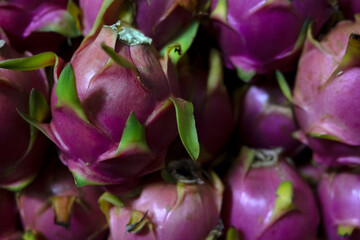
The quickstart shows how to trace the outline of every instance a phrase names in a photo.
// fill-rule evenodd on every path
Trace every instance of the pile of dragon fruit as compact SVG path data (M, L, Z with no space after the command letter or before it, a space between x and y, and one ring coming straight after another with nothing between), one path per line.
M0 240L294 240L360 240L360 0L4 0L0 1Z

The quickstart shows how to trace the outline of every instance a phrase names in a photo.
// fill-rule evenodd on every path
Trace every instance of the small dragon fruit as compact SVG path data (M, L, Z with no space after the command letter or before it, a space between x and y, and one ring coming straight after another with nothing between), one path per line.
M54 159L47 164L43 169L43 171L33 183L19 193L17 198L18 207L21 214L21 218L25 231L25 239L42 239L61 240L66 239L70 240L89 239L105 239L107 232L107 225L106 220L99 207L97 201L102 192L100 188L96 186L86 186L81 188L77 188L74 183L71 173L61 163L58 159Z
M245 87L246 89L242 94L238 102L239 106L239 117L237 125L237 130L242 143L248 147L257 148L263 148L268 149L281 147L286 154L291 154L295 152L296 148L300 146L300 142L291 136L298 129L293 114L291 104L282 93L279 87L272 83L268 82L264 83L250 85Z
M323 176L318 187L318 195L322 212L324 229L328 240L353 240L360 239L360 203L359 199L360 187L360 177L359 173L343 172L337 173L330 173Z
M52 1L40 0L15 0L13 1L1 1L0 4L0 26L6 33L14 46L19 50L29 50L35 53L47 50L58 50L62 42L66 40L65 36L71 38L79 36L80 34L73 16L67 11L69 0L56 0Z
M219 216L222 198L223 185L215 173L211 174L212 184L204 182L196 177L193 179L191 173L186 173L186 182L170 183L152 176L143 187L140 195L133 198L124 198L120 199L107 193L100 198L100 204L109 221L110 231L109 239L114 240L137 240L144 239L148 240L163 239L181 240L188 239L198 240L211 239L215 239L214 237L219 236L222 225L219 221ZM184 174L185 170L179 170ZM202 184L197 183L199 180Z
M326 0L274 0L270 1L260 0L239 1L235 0L213 0L211 18L215 20L214 25L227 67L236 68L238 72L239 77L247 81L256 73L267 73L277 69L284 71L291 70L296 64L297 57L300 53L304 37L304 31L307 27L307 19L313 20L316 24L316 31L318 31L328 18L332 10Z
M58 147L62 151L61 159L74 175L77 186L92 184L121 184L159 169L163 163L167 148L177 135L177 131L193 160L198 157L199 151L192 104L176 97L178 91L174 74L171 63L168 59L161 59L151 44L151 40L135 29L116 24L111 26L103 26L98 34L88 36L66 66L51 53L43 53L27 59L18 59L0 63L0 67L14 67L18 69L23 69L24 61L35 67L50 65L57 61L54 74L56 79L52 97L52 119L50 124L38 124L23 113L23 117L43 131Z
M179 64L179 84L182 97L192 102L194 106L194 114L200 146L200 155L198 161L203 162L201 163L207 162L217 156L224 148L231 134L234 127L234 116L232 104L228 93L224 83L223 68L219 52L214 49L210 53L209 59L210 59L208 71L195 67L190 62L183 65Z
M338 6L340 10L347 19L354 19L354 15L360 13L360 1L356 0L338 0Z
M266 240L299 239L303 240L307 239L312 240L316 239L317 229L319 222L318 212L315 199L310 188L306 184L289 164L280 156L276 150L253 150L243 147L241 152L224 180L225 188L222 215L226 227L234 226L241 237L245 240Z
M311 36L311 32L309 31L302 56L299 63L293 97L295 105L295 114L301 130L297 134L298 138L305 144L309 146L314 152L314 161L320 164L328 165L351 164L360 164L360 127L358 119L360 112L360 108L356 103L360 96L356 90L360 80L360 73L359 69L360 65L359 55L360 47L360 36L356 32L360 34L360 18L356 18L356 22L346 21L341 22L326 35L322 41L318 42Z
M46 145L46 139L37 133L37 131L21 118L17 111L21 111L28 114L40 122L46 119L50 113L47 105L48 89L48 85L44 71L40 70L25 72L21 72L10 70L0 69L0 133L0 186L12 190L19 190L33 180L40 168L42 163ZM12 49L5 35L0 28L0 61L23 56ZM37 109L34 105L38 105Z
M14 194L5 190L0 189L0 197L1 201L0 208L0 239L3 240L20 240L21 238L21 233L19 227L18 227L20 222L17 207L16 208L15 196Z

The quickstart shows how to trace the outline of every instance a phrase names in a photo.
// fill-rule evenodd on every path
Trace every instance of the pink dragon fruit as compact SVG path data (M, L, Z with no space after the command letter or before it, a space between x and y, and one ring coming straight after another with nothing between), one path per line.
M318 187L318 195L322 212L324 226L327 240L353 240L360 239L360 203L359 199L360 185L360 177L359 173L343 172L331 173L324 175Z
M171 63L168 59L161 59L151 44L151 40L135 29L116 24L111 26L104 26L99 33L87 37L66 66L51 53L44 53L24 60L20 59L0 63L0 67L14 67L22 70L21 60L37 66L50 65L57 61L55 68L56 80L52 96L52 119L49 125L35 123L29 116L22 115L30 122L41 129L58 147L62 151L61 159L74 175L78 187L89 184L121 184L154 171L161 167L168 146L174 139L178 132L186 148L193 159L198 157L199 151L192 104L176 97L178 91ZM33 59L41 59L38 63Z
M224 201L222 212L222 217L226 227L235 227L241 239L248 240L258 240L307 239L312 240L316 239L317 229L319 222L318 212L315 199L310 188L306 184L297 174L293 168L274 150L253 150L243 147L241 153L232 166L224 181L225 186Z
M208 67L208 71L195 66L190 62L179 64L179 84L182 98L192 101L194 108L194 115L196 123L196 127L200 144L200 155L198 160L202 163L208 162L222 152L231 134L234 127L234 116L232 104L228 93L224 83L223 69L219 52L213 49L209 56L210 61ZM173 154L180 156L179 151L177 151ZM187 157L184 153L181 157Z
M0 122L0 186L12 190L19 190L33 180L40 168L42 163L46 145L46 139L37 133L37 131L21 118L17 111L21 111L31 116L41 122L47 118L49 114L49 110L47 105L48 91L48 85L44 71L40 70L25 72L21 72L10 70L0 69L0 109L1 113ZM5 35L0 28L0 61L23 56L12 49ZM38 105L37 109L34 105Z
M42 239L61 240L66 239L70 240L89 239L99 240L105 238L107 233L107 225L106 220L99 207L97 201L102 192L98 186L86 186L81 188L77 188L74 183L71 173L64 167L58 159L54 159L47 164L43 169L43 171L33 183L19 193L17 197L18 208L21 214L21 218L25 231L25 239Z
M52 1L40 0L13 0L11 1L1 1L0 4L0 27L3 28L14 46L19 50L29 50L35 53L47 50L57 51L62 43L66 40L66 37L72 38L80 35L79 31L74 18L67 10L69 0L56 0Z
M298 128L295 122L290 102L285 97L278 86L267 81L263 83L250 85L245 87L246 88L239 100L239 117L237 125L237 130L243 144L249 147L258 148L264 148L268 149L281 147L287 155L295 152L296 148L300 146L300 142L291 136Z
M214 25L227 67L236 68L238 72L239 77L247 81L256 73L267 73L277 69L284 71L294 68L302 45L303 39L302 29L306 30L307 19L312 19L316 24L316 33L326 21L332 11L330 6L326 0L274 0L270 1L258 0L239 1L235 0L213 0L211 17L215 20Z
M1 214L0 223L0 239L3 240L20 240L21 238L21 234L20 230L18 226L20 221L19 220L18 210L17 209L15 199L15 194L12 193L5 190L0 189L0 197L1 201L0 208L0 216Z
M100 204L109 221L110 229L110 233L109 240L143 240L168 239L177 240L190 239L197 240L212 239L220 234L222 226L221 220L219 224L219 214L222 198L223 187L221 181L215 174L211 174L212 184L205 182L201 184L195 183L200 180L197 178L192 178L191 174L187 172L187 183L179 182L177 184L166 182L153 176L147 182L144 186L139 196L132 198L118 198L112 195L106 194L100 198Z
M357 100L360 96L356 90L356 87L360 79L359 70L360 62L358 57L360 36L354 33L360 33L360 19L356 17L356 22L346 21L340 22L321 42L317 42L311 35L309 31L302 56L299 63L293 97L295 105L295 114L301 129L297 134L298 138L307 145L314 151L314 161L320 164L328 165L351 164L360 164L360 130L357 117L360 113L360 107L356 104Z
M354 19L354 15L360 13L360 2L357 0L338 0L338 6L340 10L347 19Z

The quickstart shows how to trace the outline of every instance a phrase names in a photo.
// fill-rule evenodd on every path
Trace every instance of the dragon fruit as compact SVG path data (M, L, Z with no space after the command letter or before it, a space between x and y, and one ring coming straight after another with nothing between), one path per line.
M21 233L19 227L18 229L19 222L19 218L18 211L16 205L15 199L15 195L12 193L2 189L0 189L0 197L1 201L0 208L0 215L2 216L0 220L0 239L5 240L17 240L21 239Z
M183 64L179 64L179 84L182 97L192 102L194 106L194 115L196 123L196 127L200 144L200 155L198 161L204 163L209 161L222 152L232 132L234 125L234 115L231 101L223 80L223 73L220 55L214 48L210 54L209 71L194 66L191 62ZM180 156L179 151L176 151L175 154ZM184 153L181 157L187 157Z
M59 50L60 46L66 39L66 37L72 38L80 35L76 22L72 15L67 11L67 7L71 5L68 0L56 0L52 1L40 0L16 0L12 1L1 1L0 4L0 26L7 34L11 42L19 51L28 50L34 53L51 50L55 51Z
M25 239L49 239L55 240L60 239L78 240L79 239L105 239L107 232L107 225L106 220L99 207L97 201L102 193L101 189L97 186L86 186L81 188L77 188L74 183L71 173L61 163L58 159L51 159L44 167L42 172L34 182L18 194L17 199L18 206L25 231Z
M113 240L158 239L170 239L177 240L190 239L199 240L219 236L222 225L219 221L219 216L222 197L223 186L220 180L215 173L211 174L212 184L206 182L198 183L199 179L187 172L186 176L187 182L170 183L153 176L147 180L139 196L132 198L118 198L109 194L103 195L100 199L100 204L109 221L110 231L109 239ZM186 171L181 170L182 174Z
M360 141L359 134L360 130L357 117L360 113L360 107L356 104L357 100L360 96L356 90L359 79L359 69L360 63L358 59L360 36L355 32L360 33L360 19L356 17L356 22L346 21L340 22L332 30L321 42L317 42L312 36L309 30L302 56L299 63L293 97L295 105L295 114L299 124L300 128L297 135L300 140L311 148L314 152L314 161L325 166L347 164L360 164Z
M340 10L347 19L354 19L354 15L360 13L360 2L356 0L338 0L338 6Z
M64 66L61 60L50 53L43 53L27 59L18 59L0 63L0 67L14 67L18 69L23 69L24 61L35 67L50 65L57 61L54 72L56 80L52 96L52 119L50 124L40 124L35 122L28 116L22 114L24 118L42 130L58 147L62 151L61 159L74 175L77 186L92 184L121 184L159 169L163 163L168 145L174 140L178 133L190 155L194 160L198 157L199 151L192 104L176 97L178 91L171 63L168 58L161 60L154 48L150 45L151 40L135 29L123 26L118 23L111 26L103 26L98 34L88 36L73 56L70 62Z
M21 111L30 115L34 118L41 122L47 118L49 114L47 103L48 93L48 85L44 71L40 70L25 72L20 72L4 69L0 69L0 127L0 186L12 190L19 190L33 180L40 168L42 163L46 145L46 139L37 133L37 131L21 118L17 111ZM6 36L0 29L0 60L5 60L22 56L12 49ZM38 104L38 108L33 107Z
M239 1L235 0L213 0L211 18L215 20L214 25L215 31L225 59L227 67L237 69L239 77L247 81L256 73L267 73L277 69L284 71L290 70L296 66L296 61L302 45L304 37L304 31L307 27L307 19L312 19L315 23L317 32L326 21L331 14L332 10L326 0L274 0L270 1L260 0Z
M318 212L315 199L310 188L306 184L297 174L293 168L280 156L277 150L262 150L264 149L253 150L243 147L239 156L235 161L224 180L225 189L222 216L226 227L234 226L239 234L244 240L291 239L316 239L317 229L319 222Z
M359 197L360 187L360 177L359 173L345 172L341 172L337 173L331 173L324 175L318 187L318 195L322 212L324 229L328 240L353 240L360 239L360 205Z
M249 147L256 148L264 148L268 149L281 147L287 155L295 152L296 148L300 146L300 142L291 136L298 129L293 114L291 104L282 93L279 87L272 83L267 81L262 81L263 83L248 85L239 100L239 117L237 125L237 131L243 144Z

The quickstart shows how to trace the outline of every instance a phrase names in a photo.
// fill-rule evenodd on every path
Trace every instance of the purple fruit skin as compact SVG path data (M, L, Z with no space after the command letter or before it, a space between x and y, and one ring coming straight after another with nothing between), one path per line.
M154 45L158 50L162 47L183 28L193 20L192 11L195 11L195 8L198 1L180 0L170 0L166 1L158 0L153 0L149 1L145 0L135 0L137 10L136 15L136 22L137 28L141 30L144 34L154 40Z
M169 64L161 61L154 48L149 45L139 45L129 46L117 40L117 34L109 27L103 27L98 36L88 39L74 54L71 61L75 73L77 92L85 113L91 124L87 124L77 116L73 110L67 107L57 107L56 84L53 90L52 99L52 120L49 127L48 132L62 152L61 159L73 173L79 173L92 181L104 183L119 184L154 171L160 168L168 146L177 135L177 129L174 106L168 102L168 98L177 94L178 90L174 76L170 72L170 64L167 73L163 71L162 64ZM131 148L122 152L120 156L114 157L119 144L126 121L132 110L145 130L146 141L151 151L146 152ZM110 57L100 48L102 42L115 49L121 56L134 64L140 72L140 82L135 71L120 66L114 63L106 65ZM58 78L61 67L57 67L55 74Z
M356 14L360 13L360 2L357 0L338 0L338 4L340 11L344 14L345 18L349 19L353 19L355 14Z
M125 207L120 209L113 207L110 211L110 233L109 240L147 240L164 239L181 240L188 239L201 240L205 239L213 228L219 224L219 211L222 199L222 193L209 184L188 184L178 187L176 185L161 181L154 181L144 186L141 195L132 200L124 201ZM152 222L153 232L151 232L147 226L137 233L130 233L126 231L125 227L128 223L133 210L137 210L144 213L148 210L147 218ZM180 191L184 194L183 199L179 201L180 196L178 195Z
M227 67L231 68L238 67L248 72L253 71L260 73L266 73L278 69L285 71L290 70L296 66L296 60L300 52L298 51L293 52L294 47L300 33L302 27L306 19L313 19L316 23L316 31L318 31L328 18L332 10L326 0L290 0L292 1L282 0L269 1L261 0L249 0L245 1L227 0L227 25L220 22L214 22L215 28L217 35ZM218 1L212 0L212 9L214 9Z
M28 114L29 110L29 100L30 92L33 88L41 92L47 98L49 94L48 85L44 71L40 70L23 72L3 69L0 69L0 109L1 113L0 122L0 185L5 186L15 186L35 176L40 168L45 150L46 140L39 134L31 151L25 156L26 151L28 147L30 139L30 125L18 114L18 110L24 113ZM0 28L0 41L3 40L3 45L0 49L0 61L12 58L24 57L15 51L11 47L8 40Z
M61 21L64 13L66 13L68 0L56 0L52 1L38 0L16 0L12 1L2 1L0 4L0 27L4 29L14 47L20 51L29 50L33 53L37 53L45 51L58 51L61 44L66 38L56 33L48 32L44 33L36 32L39 28L46 26L50 23L63 24Z
M303 53L299 62L293 97L295 104L295 114L301 130L297 134L300 140L314 151L314 162L325 165L360 164L360 126L358 120L358 116L360 113L360 108L357 103L360 96L356 90L359 83L360 77L359 64L355 63L355 65L342 73L330 78L338 66L345 53L350 34L354 32L360 33L360 23L358 18L356 22L346 21L341 22L320 42L319 47L315 45L307 38ZM311 137L313 133L330 135L340 139L336 141Z
M19 214L16 206L15 195L15 194L5 190L1 189L0 190L0 197L1 201L0 208L0 239L3 240L20 240L21 238L21 233L19 227Z
M320 203L322 214L325 233L328 240L355 240L360 238L360 234L359 230L355 230L349 237L342 237L337 234L337 225L343 225L360 226L360 203L359 199L360 183L360 175L355 173L342 172L337 174L330 174L324 175L318 187L318 196Z
M279 88L274 83L265 83L261 84L254 84L249 87L239 101L239 117L237 125L238 134L243 144L253 148L263 148L268 149L281 147L286 154L294 153L296 148L300 145L299 141L292 137L292 133L296 131L298 128L295 122L290 102L286 99Z
M234 164L224 180L225 189L224 196L224 200L222 212L222 218L226 227L234 226L237 230L244 240L265 240L269 239L276 240L289 239L293 240L316 239L317 227L319 223L319 217L315 199L311 190L295 171L282 159L273 167L251 168L247 174L239 162ZM276 191L280 183L286 180L292 181L294 189L293 202L298 210L290 211L270 225L269 221L273 209L276 198Z
M46 167L35 181L21 192L17 198L18 205L24 229L33 231L39 233L47 239L57 240L66 239L72 240L85 239L92 239L100 240L105 238L106 234L106 220L97 203L98 199L102 193L101 188L94 186L87 186L79 188L75 186L73 178L70 172L57 160ZM77 198L73 206L70 224L68 229L63 226L58 225L54 223L54 212L50 203L51 197L58 197L61 196L76 196Z

